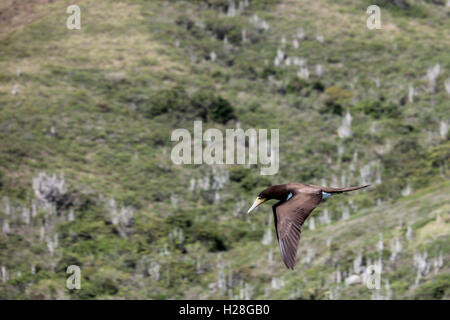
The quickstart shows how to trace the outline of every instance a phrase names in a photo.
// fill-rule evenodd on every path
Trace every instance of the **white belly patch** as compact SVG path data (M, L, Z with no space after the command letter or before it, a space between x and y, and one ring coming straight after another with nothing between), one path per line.
M333 194L325 192L322 191L322 200L324 200L332 196Z

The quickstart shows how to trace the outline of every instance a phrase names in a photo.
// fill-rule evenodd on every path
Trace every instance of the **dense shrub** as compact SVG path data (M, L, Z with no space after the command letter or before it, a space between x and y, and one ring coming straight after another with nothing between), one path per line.
M386 102L378 100L369 101L365 100L360 102L355 106L355 110L356 110L376 119L379 119L383 117L388 118L396 118L401 115L401 111L398 105L391 102Z
M230 0L190 0L195 3L207 5L210 9L211 8L225 12L227 11L230 5ZM267 8L269 6L276 4L280 2L280 0L259 0L251 3L252 8L257 9ZM175 1L177 0L173 0L171 1Z
M189 96L183 87L177 86L170 89L165 89L157 92L151 97L150 106L144 106L143 111L147 117L155 117L164 114L168 114L183 119L188 120L198 118L207 121L212 121L224 124L230 120L236 118L232 105L225 99L219 95L217 95L210 89L202 89Z
M383 156L382 161L382 165L387 171L387 175L398 176L401 170L401 177L405 177L417 174L418 170L424 170L423 165L418 161L412 161L412 159L424 159L426 153L422 146L419 143L416 137L412 137L406 136L398 141L387 155Z
M195 25L195 22L188 17L184 15L178 17L175 21L176 24L183 27L184 28L189 31L193 29Z
M277 75L282 72L279 69L272 65L269 65L264 67L260 75L261 77L265 79L269 77L270 76L277 76Z
M256 174L251 170L245 168L241 166L237 166L230 169L230 176L229 174L230 181L235 182L239 185L239 187L247 191L252 191L256 188L261 188L261 190L270 185L271 183L267 177Z
M450 142L441 145L439 145L431 149L428 158L429 163L428 163L430 167L434 167L438 168L440 166L444 166L446 162L450 159Z
M401 16L421 18L426 17L427 13L424 7L417 4L412 1L408 0L376 0L369 3L372 4L377 5L388 10L389 10L390 14L397 16Z
M149 116L156 116L162 114L176 111L181 112L186 112L189 106L188 102L189 98L184 88L178 86L171 89L167 89L157 92L152 98L152 106L147 112Z
M200 4L204 4L211 8L218 10L225 11L228 9L230 2L227 0L192 0L192 2Z
M378 0L374 2L376 3L384 6L394 6L400 8L409 8L410 6L409 2L406 0Z
M249 172L249 170L241 166L235 166L231 168L229 172L229 177L230 181L237 182L239 183L240 182L248 176Z
M395 122L397 123L392 124L394 128L393 127L394 131L402 135L407 135L416 132L418 132L418 128L415 126L409 123L399 123Z
M4 174L2 170L0 170L0 191L2 190L4 183Z
M327 88L324 92L322 97L323 101L323 107L319 110L324 113L330 113L338 115L343 115L343 105L348 102L348 100L352 97L352 93L348 91L342 89L336 86L332 86Z
M444 0L424 0L425 2L437 5L444 6L446 5L446 1Z
M220 18L214 17L206 21L206 29L213 33L218 39L223 40L227 38L230 43L239 44L242 40L242 30L240 20L237 18Z
M241 185L244 190L249 191L250 191L258 187L259 188L263 189L267 187L271 184L269 179L267 177L258 175L259 174L250 174L242 180Z
M303 89L309 86L307 81L296 76L290 79L286 87L287 93L300 93L302 89Z
M423 284L414 292L414 299L424 299L429 300L448 298L450 294L450 279L448 274L441 274L434 279Z
M205 121L213 121L224 124L230 120L235 119L234 109L228 101L220 96L215 95L213 91L204 89L206 90L200 90L193 94L190 101L191 108L195 115Z
M167 226L177 227L183 230L186 244L193 243L199 241L205 244L211 252L227 250L226 240L227 235L219 231L217 225L214 221L209 220L201 222L195 221L195 216L200 213L192 210L181 210L179 213L169 216L165 222ZM204 210L201 214L208 214Z
M311 90L322 92L324 91L324 86L320 81L316 81L310 82L296 76L295 76L291 78L290 78L288 83L286 87L286 92L290 94L301 94L307 96L309 95Z

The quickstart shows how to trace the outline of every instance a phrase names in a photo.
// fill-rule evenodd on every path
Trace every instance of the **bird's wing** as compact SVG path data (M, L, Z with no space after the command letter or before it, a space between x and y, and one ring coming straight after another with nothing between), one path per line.
M275 204L273 208L276 232L283 260L287 268L293 269L296 263L296 259L298 243L301 235L301 229L304 222L317 205L320 203L322 197L320 189L306 193L299 192L287 201Z
M318 186L312 185L308 185L310 186L321 190L322 191L329 193L340 193L352 191L362 189L368 187L369 185L358 186L354 187L337 188Z

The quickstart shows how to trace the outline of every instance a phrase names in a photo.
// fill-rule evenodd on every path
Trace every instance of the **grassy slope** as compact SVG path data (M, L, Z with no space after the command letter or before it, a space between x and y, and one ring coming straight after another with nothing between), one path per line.
M116 297L137 298L201 298L238 297L246 292L256 298L295 298L301 288L303 298L325 298L337 286L332 278L337 266L346 272L359 251L373 260L377 257L376 244L381 231L384 236L388 261L390 240L401 236L404 249L395 263L386 263L386 273L396 298L427 297L449 298L446 263L437 276L431 272L416 288L413 252L427 250L432 258L442 252L448 261L448 217L450 185L439 176L435 158L437 147L448 151L448 140L438 137L439 120L448 119L448 97L442 85L450 67L449 57L448 12L436 6L421 4L428 16L419 18L403 13L383 13L383 29L374 33L365 29L364 7L351 0L345 5L322 0L311 5L296 1L285 1L265 7L251 5L242 17L232 18L233 23L249 31L250 44L233 44L228 48L201 28L189 32L173 22L181 15L197 22L215 19L218 11L183 2L123 1L79 1L82 9L82 31L70 31L65 28L67 2L62 1L37 7L35 14L2 35L0 66L1 135L0 158L3 211L8 201L13 208L12 217L2 213L1 219L9 219L13 233L1 236L0 265L6 266L11 278L0 290L1 297L94 298ZM220 204L212 202L216 190L187 191L190 179L215 174L207 167L177 167L170 163L170 131L178 127L192 128L192 121L179 121L166 114L151 118L144 116L152 94L175 84L183 85L190 94L203 87L212 87L233 104L242 127L280 128L282 165L278 176L261 179L256 168L246 170L244 182L230 180L220 191ZM359 184L359 169L371 160L381 161L383 182L370 191L330 200L315 213L316 220L327 207L336 221L350 198L359 209L351 209L351 219L304 232L296 272L286 271L280 261L276 243L265 246L260 243L268 224L269 206L250 219L236 212L236 202L241 201L245 207L266 183L278 183L286 180L335 184L345 175L348 184ZM297 70L275 70L273 82L261 74L272 63L283 34L288 38L287 54L306 58L312 71L317 63L323 64L326 73L321 77L311 75L311 81L320 81L326 87L338 87L351 93L353 99L342 102L353 114L353 138L340 140L335 133L343 117L323 111L325 95L319 92L296 94L283 92ZM22 208L31 206L33 201L32 178L40 171L63 172L74 196L75 222L68 222L65 216L47 218L44 207L28 226L19 220ZM115 198L118 204L136 207L134 233L122 239L110 222L104 198ZM364 99L379 100L381 95L401 109L401 117L376 119L357 111L355 103ZM64 287L65 268L69 263L82 265L84 287L79 293L68 292ZM438 79L438 93L427 94L424 73L436 63L440 63L444 74ZM59 235L59 247L51 257L45 242L39 240L40 227L50 220L47 236ZM267 20L271 27L267 33L257 34L247 20L254 13ZM341 290L342 298L367 298L372 294L361 285ZM308 36L297 53L290 45L293 33L300 27L304 27ZM414 103L401 105L410 83L418 88L419 96ZM221 271L229 278L230 269L233 275L228 289L221 291L216 284ZM170 240L169 233L182 228L186 238L181 244ZM146 270L157 262L161 270L158 281L150 276ZM408 184L412 185L414 194L397 201L401 191ZM408 224L413 226L415 237L410 243L403 238ZM314 249L312 262L302 262L308 248ZM355 150L359 155L355 171L350 168ZM216 63L207 60L212 49L219 55ZM10 93L15 83L20 88L17 97ZM284 286L274 289L277 279L284 279ZM345 147L342 156L337 155L337 144ZM412 151L405 142L419 141ZM324 35L324 44L314 40L318 34ZM269 250L273 251L273 262L267 263ZM332 253L325 243L332 236ZM171 255L161 254L166 245ZM216 123L207 123L212 127L224 127ZM378 77L381 87L373 85ZM442 219L434 222L439 211Z

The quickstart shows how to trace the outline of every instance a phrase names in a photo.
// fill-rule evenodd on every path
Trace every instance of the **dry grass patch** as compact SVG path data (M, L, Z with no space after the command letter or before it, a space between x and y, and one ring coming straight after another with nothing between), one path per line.
M432 216L436 216L436 219L428 223L418 231L418 236L417 241L421 243L425 241L431 240L437 238L441 236L450 234L450 205L447 204L431 213Z
M56 0L19 0L21 1L13 0L2 0L0 3L0 37L12 31L36 21L47 14L50 8L49 4L56 2Z

